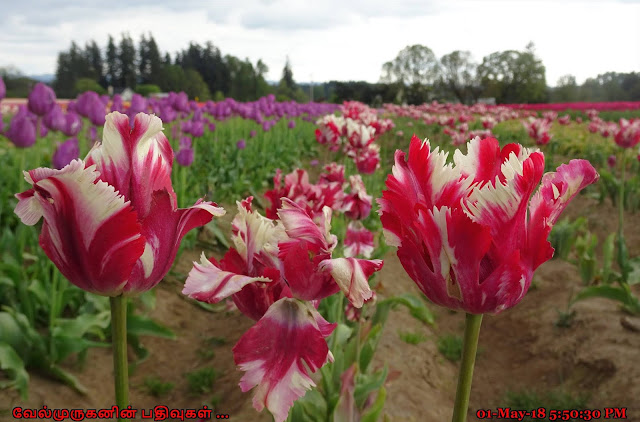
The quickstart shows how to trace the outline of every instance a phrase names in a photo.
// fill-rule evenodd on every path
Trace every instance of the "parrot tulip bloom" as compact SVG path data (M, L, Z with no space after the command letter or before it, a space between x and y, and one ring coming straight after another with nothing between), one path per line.
M374 236L372 232L368 230L358 221L353 221L348 224L344 242L345 245L344 250L345 257L354 257L360 255L364 256L366 258L370 258L374 250Z
M414 136L411 141L408 163L404 152L396 150L393 174L388 176L379 211L387 243L398 247L398 256L406 271L426 296L437 304L453 309L461 309L471 314L498 313L515 305L522 300L530 285L534 270L553 256L553 249L546 238L564 208L579 191L599 178L595 170L586 160L573 160L559 167L557 172L544 175L544 157L541 152L525 148L518 144L508 144L501 150L496 139L473 139L468 144L468 155L463 155L459 150L454 153L453 164L446 164L447 153L431 148L427 139L423 142ZM537 193L532 193L542 178L542 183Z
M625 119L621 119L619 124L619 128L615 132L614 141L615 139L616 144L623 148L631 148L640 143L640 119L637 119L631 122Z
M370 213L372 206L372 196L367 194L365 186L360 175L352 175L349 179L351 189L351 193L343 197L342 202L342 210L347 217L356 220L365 219Z
M43 216L44 220L40 237L40 244L47 255L70 282L87 291L106 296L132 295L149 290L162 280L172 265L181 239L189 230L207 223L215 216L223 215L224 211L213 203L200 200L189 209L177 209L177 200L171 184L172 150L167 139L162 133L162 122L155 116L140 114L136 116L132 130L127 116L114 111L107 116L103 134L103 142L95 145L85 160L75 160L60 170L40 168L25 173L25 179L33 188L16 195L19 201L15 211L25 225L35 225Z
M270 220L251 209L251 197L238 203L238 213L232 224L234 248L230 248L219 264L214 258L208 260L203 256L200 263L195 263L185 283L183 293L198 300L215 304L230 295L240 311L258 322L243 335L233 349L235 362L245 373L239 385L244 392L256 387L252 405L260 412L266 406L278 422L284 421L294 401L315 385L309 375L333 359L325 340L336 326L324 320L313 305L317 301L342 290L354 307L359 307L373 296L367 280L372 273L382 268L382 261L347 258L332 259L331 254L337 243L337 238L330 233L331 209L325 206L314 218L301 206L287 198L282 198L282 205L277 214L278 220Z

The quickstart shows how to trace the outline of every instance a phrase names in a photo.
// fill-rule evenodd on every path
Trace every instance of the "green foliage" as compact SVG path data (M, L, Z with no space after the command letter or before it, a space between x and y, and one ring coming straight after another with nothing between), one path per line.
M144 385L147 390L148 394L149 394L155 397L160 397L165 395L169 392L174 388L174 383L170 382L165 382L158 377L150 376L145 378Z
M187 378L189 391L194 394L204 394L212 391L213 384L220 374L215 368L210 367L206 367L185 374L186 378Z
M555 226L553 227L549 237L549 241L555 250L554 254L554 258L558 258L563 260L567 260L579 236L580 235L586 233L586 227L587 221L585 217L580 217L571 223L567 217L557 222Z
M422 333L418 332L414 332L402 331L398 333L401 339L401 340L408 344L416 345L425 341L426 341L427 337Z
M547 409L547 416L550 409L558 410L573 409L586 409L588 398L583 395L575 396L569 393L559 390L549 391L542 394L532 391L510 391L506 393L504 400L504 404L498 407L509 407L513 409L526 409L530 410L542 408ZM538 419L525 418L523 421L528 422L533 422ZM573 419L563 419L561 420L575 420Z
M101 95L106 93L105 89L101 86L95 80L87 78L79 78L75 83L74 88L76 95L89 91L93 91Z
M161 93L162 92L161 88L157 85L153 84L140 84L136 86L135 92L145 97L147 97L151 94Z
M495 98L497 103L541 103L547 100L545 68L540 59L536 57L531 42L524 51L509 50L500 52L495 52L485 57L478 67L478 76L484 88L483 96Z
M443 356L452 362L456 362L460 360L462 356L462 351L463 341L462 337L455 335L446 335L438 338L437 343L438 349Z

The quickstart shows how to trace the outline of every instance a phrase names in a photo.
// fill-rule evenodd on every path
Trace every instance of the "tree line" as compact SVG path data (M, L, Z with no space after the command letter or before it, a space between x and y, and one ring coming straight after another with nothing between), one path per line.
M122 34L118 43L110 34L104 51L92 40L81 47L74 41L68 50L59 53L53 86L59 98L71 98L84 91L91 90L102 93L112 86L116 93L127 87L146 96L155 92L184 91L192 98L220 100L229 96L239 101L250 101L273 93L280 100L341 102L347 100L356 100L376 106L386 103L419 104L432 101L474 103L481 99L494 99L496 103L515 103L640 101L640 72L623 73L609 72L587 79L582 85L578 85L573 75L562 76L553 88L547 86L545 67L531 42L523 51L511 50L494 52L476 62L469 51L454 51L438 58L429 47L422 45L410 45L400 51L395 58L383 64L379 83L359 81L333 81L311 84L296 84L288 58L283 70L280 82L273 86L266 81L267 65L260 59L254 64L248 59L242 60L232 55L224 54L211 42L201 45L193 42L172 57L168 52L161 52L152 34L142 34L137 46L129 34ZM11 68L3 68L0 72L6 83L8 95L26 96L33 81Z
M210 41L203 46L193 42L185 49L176 53L173 59L169 53L162 54L152 34L143 34L136 46L129 34L122 34L118 44L110 34L104 54L93 39L82 48L74 41L68 50L59 53L53 86L58 97L71 98L84 91L106 92L110 86L117 92L128 88L145 95L157 92L184 91L192 98L203 100L231 97L240 101L251 101L271 93L278 95L281 100L289 99L306 100L305 96L295 83L289 61L284 65L282 82L273 88L266 82L265 77L269 69L263 61L259 60L254 64L248 59L243 60L231 55L225 55Z

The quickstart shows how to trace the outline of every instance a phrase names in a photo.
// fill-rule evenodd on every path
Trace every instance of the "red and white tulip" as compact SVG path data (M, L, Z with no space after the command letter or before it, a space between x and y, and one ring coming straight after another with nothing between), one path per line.
M517 304L528 290L534 270L553 255L553 249L547 240L549 232L563 209L580 190L599 179L595 170L586 160L574 160L543 177L544 157L541 152L525 148L518 144L510 144L501 149L496 138L474 139L468 143L466 156L457 149L452 163L447 164L447 154L414 136L411 141L408 162L403 151L396 151L392 174L388 176L379 211L387 243L398 247L398 256L407 272L427 297L439 305L475 314L500 312ZM542 183L537 193L532 193L542 178Z
M158 117L142 114L137 115L132 129L126 115L114 112L106 116L102 143L95 144L85 161L75 160L60 170L40 168L25 173L25 179L33 188L16 195L19 201L15 211L25 224L32 225L44 218L40 239L40 244L47 255L70 282L87 291L106 296L131 295L149 290L161 281L170 269L183 236L192 229L206 224L215 216L223 215L225 211L211 202L198 201L188 209L177 209L176 195L171 185L172 150L167 139L162 132L162 123Z

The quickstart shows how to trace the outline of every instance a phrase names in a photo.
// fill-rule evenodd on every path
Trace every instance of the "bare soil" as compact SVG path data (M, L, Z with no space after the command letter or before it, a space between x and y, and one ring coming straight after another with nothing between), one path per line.
M497 316L484 316L471 396L469 419L474 421L476 409L493 409L504 404L507 391L547 391L561 389L574 395L587 394L589 408L626 407L628 421L640 421L640 334L623 327L620 319L626 316L614 302L602 299L587 300L575 305L577 315L569 329L554 326L559 310L565 310L570 295L581 287L581 282L575 267L563 261L552 260L539 268L534 277L534 286L519 305ZM238 421L271 421L271 417L265 412L259 414L251 407L251 393L242 394L237 384L242 374L235 369L231 348L253 322L236 311L212 313L204 310L181 296L181 282L170 277L157 288L157 304L152 316L178 333L177 340L145 338L144 343L151 352L150 357L138 366L130 378L132 406L148 410L160 404L173 408L199 408L217 398L216 411ZM427 326L417 321L404 310L393 311L385 328L375 361L376 365L388 364L391 370L399 373L387 384L388 394L384 412L391 421L448 421L451 417L457 374L457 364L445 359L437 349L436 339L443 334L462 334L464 315L432 305L438 321L435 327ZM64 365L90 390L85 397L56 382L31 374L29 397L24 403L15 391L3 390L0 396L0 420L12 420L10 410L15 406L34 408L109 408L113 403L112 361L110 349L91 349L83 369L72 359ZM571 203L564 216L588 216L590 230L603 239L616 228L615 209L608 204L598 205L594 200L582 197ZM404 271L395 253L387 255L380 278L382 284L381 297L409 291L420 293ZM190 392L185 374L204 367L212 367L221 372L210 393L194 394ZM631 256L640 255L640 215L626 215L627 238ZM144 386L145 379L151 375L175 384L174 388L160 398L153 397ZM201 251L186 251L177 265L176 272L186 274ZM397 334L401 331L422 332L428 339L416 345L404 343ZM213 337L225 338L226 344L214 346L209 341Z

